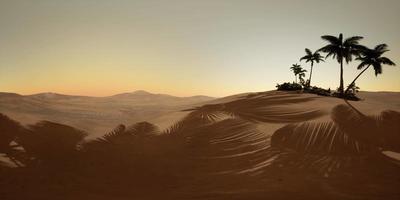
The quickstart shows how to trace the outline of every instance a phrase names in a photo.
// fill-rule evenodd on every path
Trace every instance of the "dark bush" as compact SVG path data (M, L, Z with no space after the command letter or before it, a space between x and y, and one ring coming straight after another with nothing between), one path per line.
M331 91L330 89L326 89L314 86L310 87L304 89L305 92L319 95L326 96L331 96Z
M347 100L359 101L361 99L355 95L357 94L352 93L348 93L343 95L342 94L338 92L335 92L331 95L338 98L348 99Z
M278 91L293 91L302 90L302 86L300 84L296 83L284 82L286 83L281 84L277 84L276 87Z

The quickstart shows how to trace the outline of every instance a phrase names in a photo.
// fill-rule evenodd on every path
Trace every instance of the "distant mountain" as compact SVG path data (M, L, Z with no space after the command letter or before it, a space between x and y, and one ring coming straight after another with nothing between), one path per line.
M113 95L114 96L105 97L103 98L110 99L124 101L129 101L133 103L151 105L157 104L160 105L177 105L194 104L200 102L201 102L207 101L215 99L213 97L205 96L198 95L198 96L183 97L179 97L173 96L166 94L156 94L152 93L142 90L138 90L130 93L124 93Z
M0 112L24 124L34 123L40 120L47 120L61 123L73 126L87 131L90 133L102 134L112 129L117 125L122 123L128 125L141 121L147 121L155 123L162 127L170 124L176 118L183 117L184 113L179 111L184 109L199 105L214 99L214 98L206 96L178 97L165 94L155 94L141 90L129 93L125 93L104 97L93 97L87 96L67 95L55 93L42 93L30 95L21 95L14 93L0 93Z
M114 95L111 97L126 96L140 96L151 95L155 95L151 93L143 90L136 90L136 91L128 93L123 93Z

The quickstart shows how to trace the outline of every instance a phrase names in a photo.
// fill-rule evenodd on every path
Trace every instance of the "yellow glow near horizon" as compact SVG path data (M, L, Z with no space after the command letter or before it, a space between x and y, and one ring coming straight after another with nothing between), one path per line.
M390 51L384 54L400 65L400 28L397 22L400 17L400 1L390 0L382 2L372 0L366 1L335 1L335 6L331 3L317 0L291 1L183 1L178 0L164 1L48 1L0 1L0 10L0 91L27 94L46 92L94 96L105 96L137 90L145 90L155 93L165 93L178 96L207 95L219 97L244 92L270 90L275 89L276 83L294 80L293 75L289 68L293 63L300 63L299 59L304 53L304 48L316 49L325 44L319 37L326 34L336 35L343 31L344 36L361 35L366 38L361 42L370 47L383 43L388 43ZM400 67L384 66L383 74L375 77L372 68L356 82L362 90L377 91L400 91ZM315 65L312 82L322 87L335 89L339 82L339 64L329 58L325 63ZM353 62L345 66L345 82L347 85L358 72L355 68L359 62ZM301 63L305 69L309 70L309 64Z

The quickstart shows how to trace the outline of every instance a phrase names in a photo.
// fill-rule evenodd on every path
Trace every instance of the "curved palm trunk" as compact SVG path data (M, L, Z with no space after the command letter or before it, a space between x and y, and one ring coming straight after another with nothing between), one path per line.
M310 87L311 83L312 72L313 70L313 63L311 63L310 75L309 76L308 87Z
M364 70L359 73L347 88L345 92L346 95L347 93L351 87L360 76L371 66L369 64Z
M341 58L340 65L340 82L339 91L342 95L344 94L343 89L344 91L343 76L343 58Z

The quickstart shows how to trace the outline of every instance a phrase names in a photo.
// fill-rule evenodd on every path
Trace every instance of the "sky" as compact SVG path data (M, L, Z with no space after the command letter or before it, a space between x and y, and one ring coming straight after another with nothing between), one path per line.
M141 1L105 0L37 0L33 1L7 0L0 0L0 91L27 94L46 92L94 96L105 96L138 90L144 90L156 93L164 93L179 96L204 95L219 97L245 92L273 90L276 84L294 80L294 75L289 69L294 62L300 64L309 71L309 63L299 62L299 58L303 56L305 47L314 51L326 44L320 37L324 35L337 35L342 32L345 37L360 35L365 37L361 43L369 47L384 43L388 44L390 51L384 55L400 65L400 0L291 0L200 0L145 0ZM383 66L383 74L376 77L371 68L356 82L361 90L376 91L400 91L400 67ZM329 57L325 62L314 66L312 83L321 87L336 89L339 83L339 64ZM358 60L344 66L344 76L346 86L357 74Z

